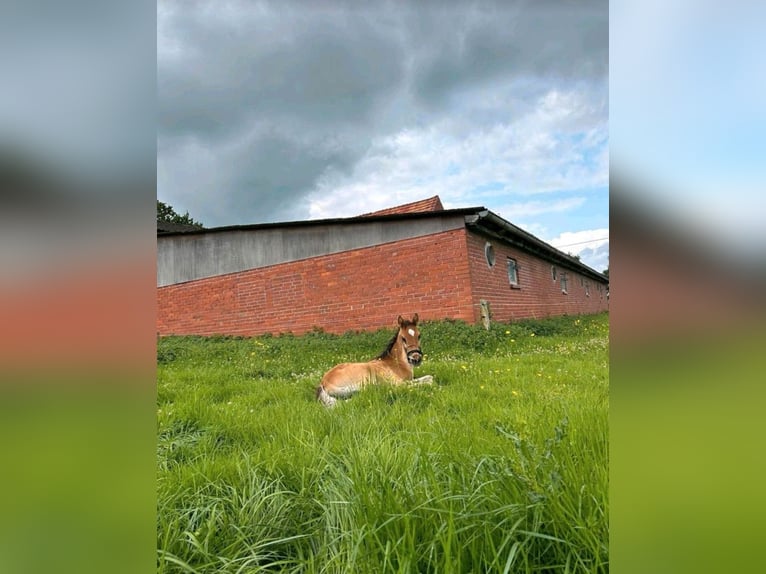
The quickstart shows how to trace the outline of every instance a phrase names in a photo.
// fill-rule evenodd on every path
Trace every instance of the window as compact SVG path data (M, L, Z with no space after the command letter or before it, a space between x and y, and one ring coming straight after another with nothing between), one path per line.
M560 282L561 290L563 294L567 294L568 292L568 278L566 273L561 273L560 276Z
M586 297L590 297L590 283L589 281L585 281L585 291Z
M508 258L508 276L511 286L518 286L518 268L517 263L513 258Z
M485 256L487 263L490 268L494 266L495 262L495 254L494 249L491 243L487 242L485 246Z
M552 280L555 282L557 279L557 270L555 266L551 266L551 272Z

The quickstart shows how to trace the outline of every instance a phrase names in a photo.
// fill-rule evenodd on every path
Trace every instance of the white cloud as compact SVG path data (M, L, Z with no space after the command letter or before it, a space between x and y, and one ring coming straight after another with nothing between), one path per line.
M608 242L594 248L587 248L578 253L582 262L597 271L602 272L609 268L609 245Z
M608 181L607 123L605 103L593 104L593 94L573 88L565 92L559 88L545 91L523 115L469 128L468 118L461 115L447 117L424 128L409 128L374 140L365 156L347 173L329 170L320 177L310 198L310 217L315 218L349 216L439 194L447 207L486 204L488 199L556 192L576 192L601 186L606 188ZM585 200L579 196L548 202L542 201L509 203L508 211L525 215L568 210L581 206ZM461 109L462 114L471 115L471 108Z
M598 229L584 230L576 232L564 232L553 238L545 241L563 252L580 256L582 262L598 271L602 271L609 267L609 228L600 228Z
M576 246L581 244L588 243L591 248L608 242L609 236L609 228L598 229L586 230L575 232L563 232L553 239L547 240L550 244L559 249L565 250L564 248L571 246Z

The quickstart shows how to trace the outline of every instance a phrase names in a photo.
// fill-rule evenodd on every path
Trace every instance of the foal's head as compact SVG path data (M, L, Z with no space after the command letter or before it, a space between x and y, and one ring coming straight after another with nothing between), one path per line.
M398 319L399 330L397 334L397 339L402 345L406 354L408 363L415 367L419 366L422 362L423 356L420 346L420 334L417 326L419 318L416 312L411 320L406 320L400 315Z

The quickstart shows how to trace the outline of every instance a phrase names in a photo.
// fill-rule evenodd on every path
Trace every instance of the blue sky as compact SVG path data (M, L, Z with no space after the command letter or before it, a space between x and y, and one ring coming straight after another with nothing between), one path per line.
M351 216L439 194L446 208L482 205L567 252L581 255L582 261L600 271L608 267L608 192L609 155L608 4L604 2L519 2L393 3L362 8L342 1L321 3L163 2L158 5L158 198L210 226Z

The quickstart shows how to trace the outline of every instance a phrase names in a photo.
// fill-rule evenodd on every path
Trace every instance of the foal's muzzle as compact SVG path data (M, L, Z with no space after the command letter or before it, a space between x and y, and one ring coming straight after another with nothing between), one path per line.
M407 359L409 363L413 366L417 367L422 363L423 357L422 352L420 348L418 348L407 351Z

